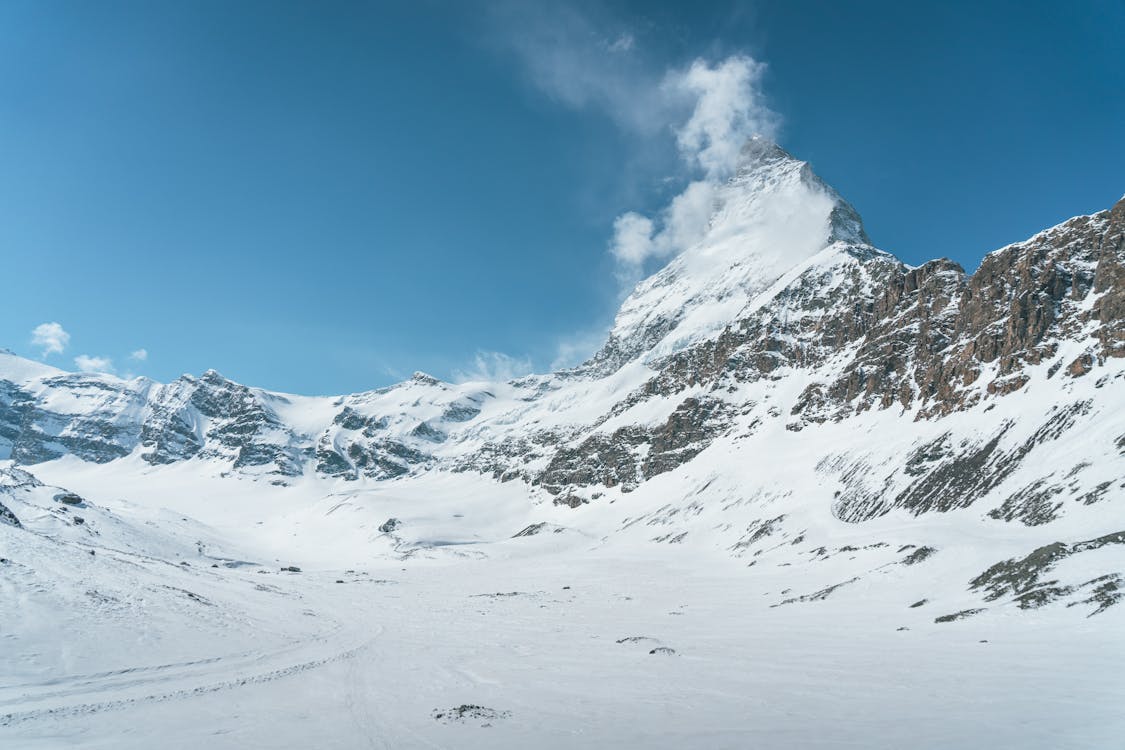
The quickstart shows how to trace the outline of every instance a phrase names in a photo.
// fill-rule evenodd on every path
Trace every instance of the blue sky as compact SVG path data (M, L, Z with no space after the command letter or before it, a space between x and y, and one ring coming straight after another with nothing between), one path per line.
M449 379L481 368L518 373L589 353L617 307L622 273L610 252L616 218L627 211L654 214L694 176L675 139L689 105L668 101L668 84L698 60L710 67L735 58L764 65L753 80L753 113L773 116L777 141L806 161L858 208L875 243L910 263L948 255L972 270L984 253L1069 217L1109 207L1125 190L1125 7L1119 2L894 3L890 2L546 3L22 2L0 3L0 241L6 314L0 318L0 345L71 370L77 363L165 380L212 367L241 382L303 393L337 393L383 386L420 369ZM69 337L47 328L33 345L32 330L56 321Z

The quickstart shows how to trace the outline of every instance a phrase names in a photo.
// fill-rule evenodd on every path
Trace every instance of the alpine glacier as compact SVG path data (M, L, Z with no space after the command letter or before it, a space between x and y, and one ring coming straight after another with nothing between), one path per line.
M213 371L168 383L64 371L5 352L0 357L0 740L4 747L684 747L1113 747L1125 727L1125 321L1125 200L988 254L972 275L944 258L914 268L872 246L856 210L800 161L764 138L747 142L736 174L718 191L706 234L628 295L602 349L577 368L504 382L445 383L422 372L390 388L335 397L301 397L240 385Z

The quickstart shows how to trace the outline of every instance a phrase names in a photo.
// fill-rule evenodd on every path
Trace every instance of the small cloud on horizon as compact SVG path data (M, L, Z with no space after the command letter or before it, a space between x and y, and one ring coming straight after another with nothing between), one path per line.
M597 352L604 344L608 335L608 328L599 328L594 330L578 333L562 338L557 344L554 358L550 364L550 371L556 371L573 368L585 362Z
M74 363L81 373L98 373L113 374L115 371L111 359L107 357L94 356L82 354L75 357Z
M129 356L129 359L134 361L141 362L147 361L148 355L148 351L144 348L139 348L131 353Z
M406 381L409 377L409 373L406 372L389 364L384 364L379 368L383 375L391 378L397 382Z
M531 374L534 370L530 359L526 357L513 357L498 351L477 351L470 369L466 370L455 369L451 374L453 381L457 383L472 382L507 382Z
M70 334L57 322L41 323L33 329L31 341L32 345L41 349L41 357L45 359L49 354L63 354L70 341Z
M608 51L612 53L626 53L633 49L635 42L635 38L632 33L627 32L623 32L611 43L607 47Z

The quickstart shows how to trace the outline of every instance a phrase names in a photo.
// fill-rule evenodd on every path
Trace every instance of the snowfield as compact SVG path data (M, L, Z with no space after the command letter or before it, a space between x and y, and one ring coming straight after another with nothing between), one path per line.
M1001 539L974 539L968 523L878 519L876 530L840 523L825 531L837 550L816 564L789 543L755 566L703 545L653 545L640 540L604 543L589 533L548 522L536 533L510 538L533 520L518 497L456 477L370 490L322 488L319 502L296 502L297 490L232 479L190 484L178 467L86 475L63 461L40 472L72 475L86 506L63 509L52 486L25 488L11 503L27 529L1 525L4 678L0 691L0 738L5 748L294 747L875 747L1112 748L1124 729L1123 611L1116 606L1091 619L1089 606L1027 612L1010 605L946 623L935 619L974 608L965 583L1004 554ZM906 566L888 545L865 549L872 539L918 539L942 539L939 553ZM1119 546L1065 573L1078 580L1094 569L1125 566ZM403 522L394 533L377 531L390 516ZM197 501L206 523L182 514Z

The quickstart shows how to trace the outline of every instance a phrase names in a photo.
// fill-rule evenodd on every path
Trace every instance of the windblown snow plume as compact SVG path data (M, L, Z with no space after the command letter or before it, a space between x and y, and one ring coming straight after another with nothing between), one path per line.
M684 70L670 72L662 82L661 90L672 105L690 102L690 114L680 126L673 125L681 159L689 172L702 173L701 178L692 181L659 212L654 220L635 212L628 212L616 218L610 251L619 264L619 275L624 285L632 286L642 274L646 260L670 258L703 239L708 229L720 187L737 169L741 147L754 135L773 136L779 118L764 104L760 84L765 65L740 54L713 64L698 59ZM679 111L682 107L670 106L669 111Z
M708 180L724 180L732 174L737 164L742 146L751 137L757 135L774 138L779 117L764 104L761 89L761 78L767 66L745 55L735 55L712 65L703 60L696 60L685 70L669 74L664 85L673 95L685 96L694 103L690 117L676 132L678 143L685 161L702 169Z
M675 177L684 187L663 207L649 216L630 211L616 217L609 249L616 262L622 288L629 288L642 276L648 262L666 260L701 240L707 231L720 186L737 171L742 145L755 134L773 139L781 118L766 105L761 86L766 65L743 53L716 60L696 59L685 66L667 70L651 64L636 36L630 29L614 29L611 20L590 18L563 4L545 13L538 7L533 15L519 4L506 4L492 10L507 30L506 44L519 57L534 85L554 100L574 109L600 109L621 129L633 136L669 137L668 148L674 148L682 169Z

